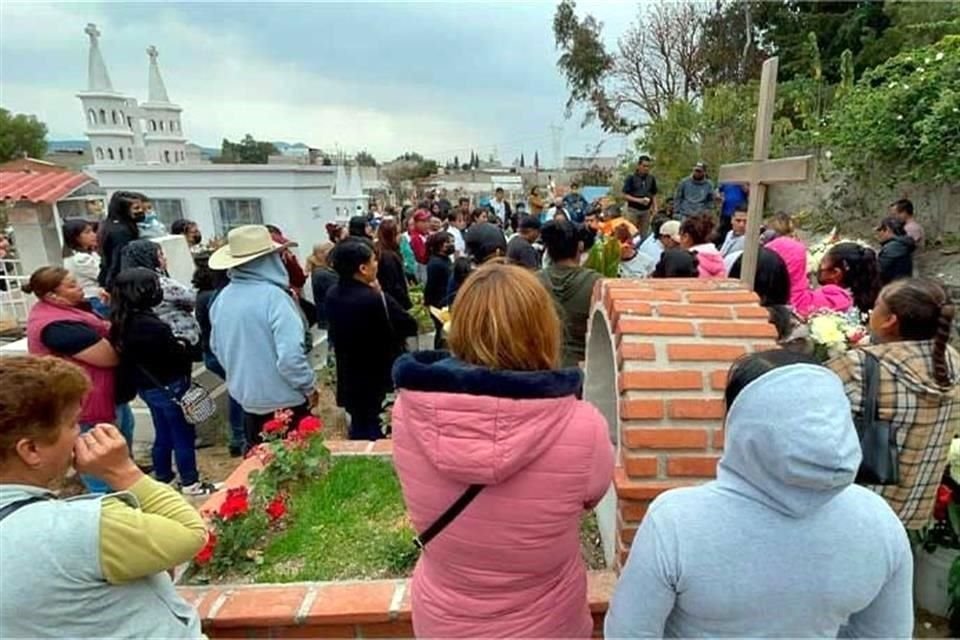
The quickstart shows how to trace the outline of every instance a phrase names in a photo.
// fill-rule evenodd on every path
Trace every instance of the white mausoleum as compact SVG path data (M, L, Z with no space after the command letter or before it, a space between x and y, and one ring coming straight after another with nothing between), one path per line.
M188 144L181 125L182 108L171 102L157 62L159 54L154 46L148 48L148 100L142 104L130 96L114 90L99 45L100 31L91 23L84 29L89 38L88 75L87 89L79 93L94 162L88 169L109 196L120 190L143 192L150 197L161 221L168 226L175 220L185 217L198 223L205 237L223 237L232 228L245 224L272 224L281 228L287 237L298 241L301 257L306 257L314 243L326 241L325 223L340 219L366 201L358 170L344 173L342 167L307 165L212 164L198 162L195 154L188 153ZM336 181L337 171L347 178Z

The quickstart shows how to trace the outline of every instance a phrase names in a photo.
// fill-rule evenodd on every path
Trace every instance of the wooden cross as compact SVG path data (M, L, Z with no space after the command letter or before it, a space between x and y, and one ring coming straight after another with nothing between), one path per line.
M774 57L763 62L753 150L753 159L749 162L724 165L719 168L718 182L749 184L748 217L744 251L742 255L741 280L752 289L756 273L766 187L770 184L807 181L812 159L811 155L777 159L769 159L777 78L778 58Z

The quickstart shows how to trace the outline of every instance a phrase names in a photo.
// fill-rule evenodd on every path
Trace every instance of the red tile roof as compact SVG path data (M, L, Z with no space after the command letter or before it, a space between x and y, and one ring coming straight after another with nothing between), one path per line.
M0 199L4 200L27 201L33 203L53 203L86 184L92 182L92 178L85 174L66 171L53 173L42 173L15 171L0 171Z

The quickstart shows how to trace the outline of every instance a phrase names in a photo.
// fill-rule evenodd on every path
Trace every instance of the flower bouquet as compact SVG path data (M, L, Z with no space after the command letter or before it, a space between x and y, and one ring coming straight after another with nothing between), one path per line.
M442 329L445 334L449 334L451 325L451 314L449 306L442 308L443 309L430 306L428 308L431 315L442 323Z
M809 317L807 321L807 336L813 347L813 353L819 360L823 362L841 355L849 349L858 346L865 346L869 342L867 329L850 315L831 311L820 311Z

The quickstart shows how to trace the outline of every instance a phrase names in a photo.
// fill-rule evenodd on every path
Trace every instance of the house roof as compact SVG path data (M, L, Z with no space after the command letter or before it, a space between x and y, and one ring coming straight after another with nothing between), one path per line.
M25 201L33 203L53 203L92 181L91 177L85 174L67 171L44 173L17 171L0 171L0 199L7 201Z

